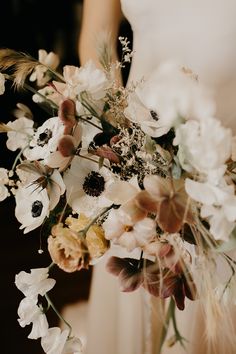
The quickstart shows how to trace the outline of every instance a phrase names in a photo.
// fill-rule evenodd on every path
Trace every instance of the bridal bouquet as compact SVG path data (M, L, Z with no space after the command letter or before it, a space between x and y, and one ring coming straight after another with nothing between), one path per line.
M230 328L230 321L219 320L222 308L234 300L236 292L235 273L236 263L231 253L236 247L236 197L235 192L236 170L236 145L230 129L224 127L214 114L215 105L210 92L201 83L191 70L171 62L163 63L149 77L122 87L115 78L117 71L131 59L132 53L125 38L120 38L124 53L119 63L112 63L108 48L104 48L101 55L101 70L91 61L80 67L66 65L61 74L57 69L59 62L55 53L39 50L39 60L10 49L1 49L0 54L0 93L4 95L5 83L9 79L17 89L23 88L31 92L33 101L48 113L48 119L41 125L36 124L28 107L18 103L16 119L0 125L0 131L7 134L6 148L16 153L15 163L10 170L0 168L0 201L10 196L15 198L15 215L24 234L38 228L47 241L52 264L39 269L32 269L30 274L23 271L16 275L15 284L25 296L18 307L19 326L33 325L28 338L39 339L46 354L82 353L81 341L72 333L70 326L63 331L58 327L49 328L46 316L47 310L51 307L55 309L48 294L55 284L55 280L49 277L51 266L57 266L66 272L73 272L89 267L107 257L107 270L117 277L123 291L130 292L142 287L153 296L166 299L169 305L161 340L161 347L166 337L168 322L173 321L175 331L172 344L179 341L184 345L184 339L176 326L175 309L184 310L186 299L200 301L205 311L207 329L211 336L217 321L220 328ZM123 258L115 256L117 247L125 252ZM42 298L47 300L48 306L43 305ZM220 271L218 264L223 266L225 272Z

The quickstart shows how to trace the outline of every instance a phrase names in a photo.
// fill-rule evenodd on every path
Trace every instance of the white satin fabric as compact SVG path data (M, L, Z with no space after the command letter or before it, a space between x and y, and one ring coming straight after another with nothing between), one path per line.
M229 126L236 132L236 0L121 0L122 10L132 27L133 31L133 45L134 55L130 73L129 82L148 76L160 63L170 59L177 61L182 65L191 68L198 76L200 81L207 85L214 91L217 107L217 115L222 121L224 125ZM140 289L128 295L120 292L117 279L105 271L104 266L106 259L94 266L94 271L91 291L87 333L87 349L86 354L157 354L157 344L161 331L161 310L162 306L160 300L152 298ZM177 317L181 333L190 340L186 345L186 351L178 344L172 348L164 347L162 354L232 354L236 353L236 349L229 348L219 337L215 348L208 351L204 333L205 328L201 309L198 303L187 301L185 312L178 311ZM236 317L236 312L232 310L232 318Z

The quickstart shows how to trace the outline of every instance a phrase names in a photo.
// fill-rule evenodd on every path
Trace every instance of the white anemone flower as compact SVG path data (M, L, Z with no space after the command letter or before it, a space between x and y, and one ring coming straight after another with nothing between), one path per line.
M22 149L26 148L29 144L29 143L33 136L34 132L33 126L34 124L33 120L29 119L25 117L20 117L22 118L19 118L14 121L8 121L7 125L11 130L7 132L7 135L8 139L6 143L8 149L12 151L16 151L18 149Z
M158 137L163 135L167 133L169 129L170 128L165 126L161 128L156 115L156 119L154 119L155 117L155 113L146 107L136 93L131 93L128 97L128 106L125 108L124 113L127 118L131 121L139 124L143 132L152 137Z
M120 245L124 247L129 251L133 251L136 247L142 247L148 244L154 237L156 233L156 225L155 221L147 217L144 218L138 222L134 223L131 217L125 212L121 209L116 210L112 209L108 216L108 217L103 224L103 226L105 233L105 237L109 240L113 240L113 242Z
M177 63L169 61L163 63L157 68L137 91L139 97L144 105L150 110L154 111L157 115L158 120L151 125L154 131L156 137L160 136L166 133L169 129L178 125L181 119L193 119L200 120L205 118L205 117L214 115L215 111L215 104L212 97L212 93L195 79L192 75L187 74Z
M29 80L33 82L33 81L37 81L37 85L40 86L44 86L50 78L50 75L46 72L48 72L48 68L54 70L58 67L59 63L59 59L58 55L53 52L51 52L47 53L47 51L43 49L39 49L38 52L38 58L39 62L44 65L37 65L30 77Z
M57 117L52 117L47 120L43 125L38 128L30 142L30 148L26 151L25 155L28 160L35 160L46 159L52 152L56 151L58 144L59 139L63 136L64 126L61 120Z
M0 74L0 95L4 94L5 90L5 77L1 72Z
M99 169L98 163L81 158L82 157L75 156L72 162L70 170L69 168L64 175L64 182L66 186L68 204L72 207L72 209L78 213L83 213L88 217L92 217L101 211L101 208L109 207L112 203L106 196L106 191L108 187L113 181L113 175L107 168L103 167Z
M36 189L34 185L30 185L28 186L22 187L18 189L15 195L16 204L15 213L17 219L21 224L20 229L24 229L24 233L27 233L37 228L43 223L45 218L49 215L49 200L47 192L44 188L43 190Z
M190 120L185 123L180 125L176 130L176 135L173 144L179 146L178 156L181 164L184 169L190 172L194 169L201 173L207 173L212 170L220 168L231 156L232 142L232 133L230 129L224 128L219 120L208 116L206 119L198 121Z
M15 276L15 283L17 287L26 297L31 298L37 298L38 295L44 296L47 292L53 288L56 282L54 279L48 277L49 268L38 268L36 269L31 269L31 273L28 273L24 271L22 271Z
M32 299L32 298L25 297L20 303L18 309L18 314L19 318L18 321L21 327L24 327L32 323L32 328L31 332L28 337L28 338L33 339L37 339L44 336L48 333L48 324L46 316L42 311L37 305L37 298Z
M55 169L53 170L43 165L38 162L24 162L17 166L17 173L21 181L21 186L34 185L35 189L43 190L41 188L45 188L48 194L49 200L50 201L49 208L52 211L58 203L61 195L65 192L65 185L63 181L62 177L59 171Z

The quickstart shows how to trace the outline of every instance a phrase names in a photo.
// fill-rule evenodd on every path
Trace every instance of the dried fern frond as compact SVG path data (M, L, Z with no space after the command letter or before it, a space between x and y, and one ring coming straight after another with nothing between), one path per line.
M35 68L37 66L42 64L40 63L35 59L30 56L30 55L10 49L6 48L8 49L0 49L0 71L3 72L9 72L13 80L13 84L18 88L23 87L26 79L32 72Z

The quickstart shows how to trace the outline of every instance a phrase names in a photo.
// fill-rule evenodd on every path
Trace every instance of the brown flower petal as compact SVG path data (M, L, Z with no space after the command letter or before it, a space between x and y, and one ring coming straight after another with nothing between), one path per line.
M76 123L75 112L75 102L69 99L64 99L59 106L58 115L61 120L65 126L65 129L64 134L70 134L73 128Z
M119 163L120 162L120 158L119 157L109 146L102 146L95 149L89 149L89 152L93 154L101 157L106 158L111 162L115 163Z
M59 140L58 145L58 150L62 155L64 157L69 157L74 155L75 153L75 139L70 135L63 135L63 137Z
M157 201L152 198L150 194L146 191L140 191L135 198L135 202L136 204L139 208L151 213L156 213L158 208L158 204Z

